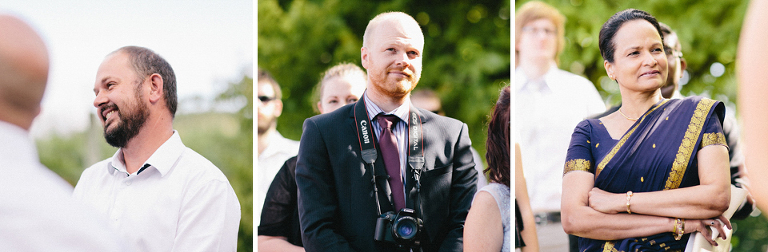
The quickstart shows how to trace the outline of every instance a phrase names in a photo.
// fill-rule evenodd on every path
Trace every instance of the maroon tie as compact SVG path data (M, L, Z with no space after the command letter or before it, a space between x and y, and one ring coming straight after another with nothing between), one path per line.
M393 115L378 114L377 117L377 121L382 129L380 135L379 144L386 169L389 176L389 181L393 196L395 209L397 211L405 207L404 192L402 180L400 173L400 157L397 145L397 140L392 130L399 120L399 118Z

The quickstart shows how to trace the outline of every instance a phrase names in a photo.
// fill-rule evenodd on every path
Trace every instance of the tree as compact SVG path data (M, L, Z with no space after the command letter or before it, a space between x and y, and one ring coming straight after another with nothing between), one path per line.
M435 90L443 101L443 107L447 116L456 118L468 124L470 136L476 149L484 156L487 118L501 88L510 82L510 42L509 1L480 1L458 0L447 3L442 1L385 1L295 0L290 1L258 0L258 57L259 67L268 70L282 87L284 111L278 121L278 130L287 138L300 139L302 121L312 115L313 95L309 92L319 80L323 71L340 62L350 62L360 65L360 49L362 45L362 36L369 20L378 14L387 11L400 11L410 14L420 23L425 37L424 59L422 76L417 88L429 88Z

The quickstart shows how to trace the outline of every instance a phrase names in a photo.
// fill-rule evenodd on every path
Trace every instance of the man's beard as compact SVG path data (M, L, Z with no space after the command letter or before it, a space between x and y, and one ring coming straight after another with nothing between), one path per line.
M399 80L393 80L389 78L389 72L390 68L386 68L383 73L383 75L375 76L369 76L372 83L375 89L380 93L388 97L401 98L407 95L414 89L418 82L421 77L412 72L411 71L409 76ZM400 71L407 71L404 69L394 69Z
M147 106L141 100L141 94L139 93L136 100L137 104L134 108L132 112L126 112L124 115L122 110L117 110L120 122L113 122L117 124L114 129L110 130L105 125L104 130L104 136L106 140L111 146L119 148L124 148L131 139L137 135L149 116L149 112Z

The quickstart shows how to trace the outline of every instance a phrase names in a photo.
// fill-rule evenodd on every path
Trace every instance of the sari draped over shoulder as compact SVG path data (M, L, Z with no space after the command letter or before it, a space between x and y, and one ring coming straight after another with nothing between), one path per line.
M683 99L663 100L653 106L638 119L620 139L612 139L599 119L587 119L578 124L572 136L566 159L564 174L575 171L585 171L595 174L595 187L612 193L641 192L659 191L699 185L698 168L696 154L703 147L714 144L727 146L721 125L726 110L721 102L701 97L691 97ZM579 238L579 251L671 251L684 250L689 234L678 241L673 238L672 231L645 237L641 237L610 241Z

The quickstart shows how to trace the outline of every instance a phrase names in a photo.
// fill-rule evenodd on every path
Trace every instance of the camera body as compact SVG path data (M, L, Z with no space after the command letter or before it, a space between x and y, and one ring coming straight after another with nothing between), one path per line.
M421 233L423 226L422 220L418 218L414 210L408 208L404 208L396 214L392 210L381 215L377 220L374 236L374 240L378 242L392 243L401 248L419 246Z

